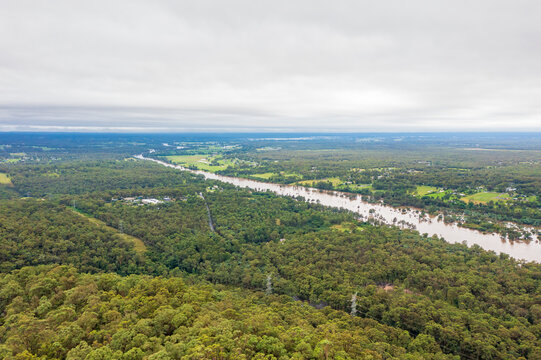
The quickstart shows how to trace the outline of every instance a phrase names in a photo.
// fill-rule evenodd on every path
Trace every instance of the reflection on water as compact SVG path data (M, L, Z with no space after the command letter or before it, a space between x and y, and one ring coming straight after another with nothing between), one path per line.
M391 225L414 228L422 234L426 232L429 236L437 235L452 243L459 243L464 241L470 246L476 244L487 250L492 250L498 253L506 253L515 258L530 261L541 262L541 244L537 243L535 234L531 243L504 241L499 234L486 234L478 231L460 227L454 224L446 224L442 221L438 221L436 217L422 216L415 210L399 209L379 204L374 204L363 201L360 195L351 194L334 191L328 191L298 186L274 184L247 179L220 175L201 171L191 170L154 159L146 158L138 154L137 158L156 162L165 166L202 175L208 179L212 179L259 191L270 191L280 195L294 197L303 197L306 201L313 202L330 207L346 209L356 213L364 220L372 219Z

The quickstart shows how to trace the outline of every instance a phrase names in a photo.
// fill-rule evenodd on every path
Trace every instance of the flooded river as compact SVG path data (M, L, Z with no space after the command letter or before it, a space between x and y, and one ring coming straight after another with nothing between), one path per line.
M486 234L478 231L460 227L454 224L446 224L442 221L438 221L436 217L423 216L416 210L405 210L379 204L374 204L363 201L361 196L337 191L327 191L300 186L275 184L247 179L220 175L202 171L191 170L154 159L146 158L139 154L136 158L153 161L165 166L202 175L206 178L220 181L238 186L260 191L270 191L279 195L294 197L302 197L307 201L335 208L346 209L358 214L363 220L374 219L383 223L405 227L413 227L422 234L426 232L429 236L436 235L442 237L450 243L458 243L465 242L470 246L476 244L485 249L508 254L514 258L529 261L541 262L541 245L534 234L532 242L513 242L507 241L497 234Z

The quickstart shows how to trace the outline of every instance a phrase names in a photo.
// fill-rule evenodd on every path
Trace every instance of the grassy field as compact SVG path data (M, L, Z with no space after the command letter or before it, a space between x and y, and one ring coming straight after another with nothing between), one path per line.
M206 171L213 172L226 169L229 165L233 165L233 161L228 159L218 159L218 158L205 155L175 155L171 156L166 156L167 159L173 163L176 164L188 167L196 167L197 169ZM220 165L210 165L213 161L217 161Z
M298 173L286 171L281 171L280 174L287 177L297 177L302 178L302 175Z
M331 229L337 230L343 232L347 232L352 233L350 232L357 230L357 231L361 231L365 230L361 227L360 227L353 223L348 222L344 222L344 223L333 225L332 224Z
M312 184L317 184L323 182L331 182L334 188L335 187L336 187L343 183L339 178L335 177L330 177L332 178L328 178L313 180L307 180L299 181L295 183L297 185L312 186Z
M251 174L248 176L263 179L267 180L274 176L278 176L281 175L287 177L293 177L291 176L297 177L301 177L301 175L297 173L291 172L281 171L280 173L272 172L263 173L255 174Z
M315 180L305 180L296 182L295 185L309 186L314 186L322 182L331 182L334 189L348 191L352 191L356 190L367 189L372 190L372 184L345 184L342 180L337 177L330 177L332 178L327 178Z
M342 185L338 186L338 189L347 189L356 190L367 189L372 190L372 184L344 184L346 185Z
M0 162L11 163L16 163L22 160L23 160L26 155L27 154L22 152L20 153L9 153L10 157L2 159L0 159Z
M415 193L415 195L420 196L424 196L435 192L438 191L438 188L431 186L427 186L423 185L421 186L417 186Z
M72 210L76 213L85 218L90 222L94 224L99 227L106 228L115 232L124 240L129 243L133 243L135 252L142 253L147 250L144 242L140 239L127 234L121 233L116 229L107 225L102 221L93 217L87 215L75 210Z
M269 172L266 173L254 174L249 175L252 177L263 179L269 180L268 179L271 177L275 175L279 175L277 173Z
M439 191L438 189L438 191L429 193L424 196L426 196L436 198L442 198L446 195L448 194L452 194L454 192L451 190Z
M510 199L509 195L505 193L487 192L482 192L466 196L459 199L465 202L482 203L486 203L490 201L505 201Z
M4 173L0 173L0 185L6 185L11 186L13 185L10 178Z

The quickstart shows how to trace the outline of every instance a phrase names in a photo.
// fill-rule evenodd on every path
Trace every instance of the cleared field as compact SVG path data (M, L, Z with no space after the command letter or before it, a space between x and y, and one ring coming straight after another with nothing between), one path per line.
M367 189L372 190L372 184L346 184L338 186L338 189L347 189L356 190Z
M263 173L255 174L251 174L248 176L263 179L267 180L274 176L280 176L290 177L294 176L297 177L301 177L301 175L297 173L282 171L280 173L272 172Z
M426 194L425 196L436 198L442 198L447 195L453 193L453 191L451 190L439 191L438 189L438 191Z
M166 156L166 158L170 161L174 163L181 164L190 164L200 162L201 160L205 160L206 162L207 156L205 155L172 155L170 156Z
M121 233L116 229L112 227L107 225L102 221L93 217L87 215L75 210L72 210L77 214L83 217L89 221L97 226L111 230L115 232L124 240L129 243L133 243L135 251L139 253L144 253L147 249L144 243L141 239L135 237L127 234Z
M281 171L280 174L287 177L297 177L302 178L302 175L298 173L285 171Z
M299 181L295 183L297 185L312 186L312 184L317 184L323 182L331 182L333 186L334 187L335 187L343 183L339 178L335 177L330 177L332 178L328 178L313 180L307 180Z
M264 179L268 179L275 175L279 175L277 173L269 172L266 173L254 174L249 175L252 177Z
M0 173L0 185L6 185L11 186L13 185L10 178L4 173Z
M294 183L296 185L309 186L315 186L320 183L325 182L331 182L334 189L338 190L349 191L353 191L357 190L366 189L372 190L372 184L345 184L342 180L337 177L331 177L333 178L328 178L313 180L305 180Z
M417 186L415 193L415 195L420 196L424 196L435 192L438 191L438 188L432 186L428 186L422 185L421 186Z
M173 155L171 156L166 156L167 159L173 163L176 164L188 167L196 167L197 169L212 172L214 172L225 169L229 166L234 164L232 160L226 159L218 159L214 157L210 157L206 155ZM216 162L220 165L212 165L210 164Z
M361 227L360 227L353 223L348 222L344 222L344 223L333 225L332 224L331 229L337 230L343 232L350 232L357 230L357 231L361 231L365 230Z
M486 203L490 201L505 201L510 199L509 195L505 193L487 192L482 192L466 196L459 199L465 202L482 203Z

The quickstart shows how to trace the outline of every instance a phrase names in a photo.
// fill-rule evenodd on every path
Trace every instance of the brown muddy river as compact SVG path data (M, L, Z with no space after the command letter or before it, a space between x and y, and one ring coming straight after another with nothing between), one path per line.
M165 166L202 175L206 178L220 181L241 187L248 188L258 191L270 191L279 195L293 197L302 197L307 201L321 204L321 205L349 210L360 215L362 219L366 220L371 218L386 224L404 227L413 227L421 234L426 233L430 236L435 235L442 237L449 243L459 243L464 242L469 246L476 244L485 249L508 254L514 258L529 261L541 262L541 246L535 234L531 242L511 242L504 239L498 234L485 233L461 227L454 224L446 224L442 221L438 221L437 217L421 216L418 210L405 210L379 204L374 204L363 201L361 196L337 191L327 191L300 186L275 184L247 179L220 175L202 171L189 170L180 166L170 164L159 160L148 158L139 155L135 158L153 161Z

